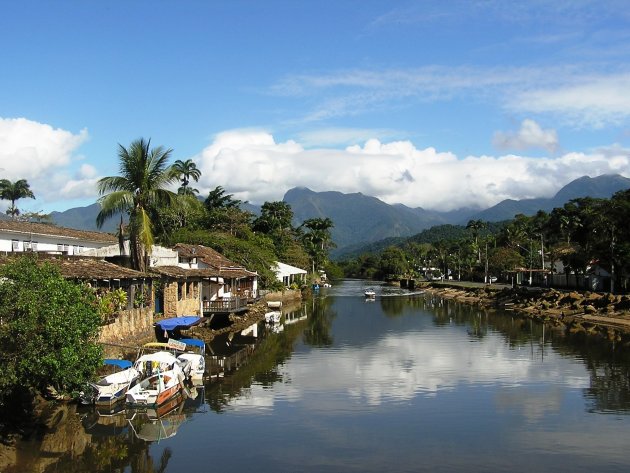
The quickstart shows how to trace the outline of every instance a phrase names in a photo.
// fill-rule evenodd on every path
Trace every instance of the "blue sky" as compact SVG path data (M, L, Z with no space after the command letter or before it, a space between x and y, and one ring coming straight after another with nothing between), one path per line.
M363 192L389 202L442 210L466 206L490 206L504 199L553 195L561 186L582 175L617 173L630 177L630 9L626 0L581 0L321 1L19 1L0 1L0 178L27 179L37 198L17 202L22 211L51 211L92 204L98 197L95 184L99 178L117 174L117 147L142 136L173 150L173 159L193 159L204 174L196 186L202 196L218 185L253 203L281 199L287 189L300 185L319 191Z

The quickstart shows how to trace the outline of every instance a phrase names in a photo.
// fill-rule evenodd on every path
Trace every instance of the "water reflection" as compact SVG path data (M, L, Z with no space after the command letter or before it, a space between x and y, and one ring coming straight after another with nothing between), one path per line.
M234 472L255 464L258 471L415 471L421 465L430 471L528 471L532 470L621 471L630 465L623 447L630 428L630 360L627 350L558 332L521 318L371 283L378 293L374 303L365 303L363 281L328 288L307 304L283 308L281 332L262 322L236 334L218 337L208 346L207 361L211 376L186 397L158 411L95 411L66 406L49 414L48 428L22 443L15 466L1 469L2 473L62 471L75 472L149 472L212 468Z

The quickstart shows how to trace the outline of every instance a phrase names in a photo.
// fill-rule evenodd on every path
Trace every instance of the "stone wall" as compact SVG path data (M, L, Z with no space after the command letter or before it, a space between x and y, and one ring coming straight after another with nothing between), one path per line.
M201 316L200 309L200 283L193 281L185 282L182 287L182 296L180 300L179 295L179 283L175 281L164 283L164 317L173 317L187 315L194 315Z
M121 311L111 324L102 326L100 335L99 342L104 343L119 343L123 341L144 336L153 333L154 313L152 308L145 307Z
M283 302L288 301L294 301L301 300L302 296L301 291L297 290L284 290L282 291L270 292L264 295L264 301L281 301Z

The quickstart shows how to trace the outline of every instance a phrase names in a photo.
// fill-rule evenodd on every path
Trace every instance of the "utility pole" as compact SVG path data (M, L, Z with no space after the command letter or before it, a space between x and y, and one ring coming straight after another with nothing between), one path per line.
M488 242L486 239L485 246L485 282L486 284L489 283L488 276Z
M541 250L542 268L542 272L543 278L545 282L545 286L547 286L547 281L545 273L545 264L544 245L543 234L541 232Z

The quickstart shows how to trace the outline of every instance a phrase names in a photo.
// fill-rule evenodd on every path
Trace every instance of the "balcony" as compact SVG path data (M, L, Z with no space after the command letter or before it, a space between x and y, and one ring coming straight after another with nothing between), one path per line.
M211 301L203 301L203 315L208 316L212 314L225 314L238 313L246 311L248 299L240 297L232 297L228 298L223 298Z

